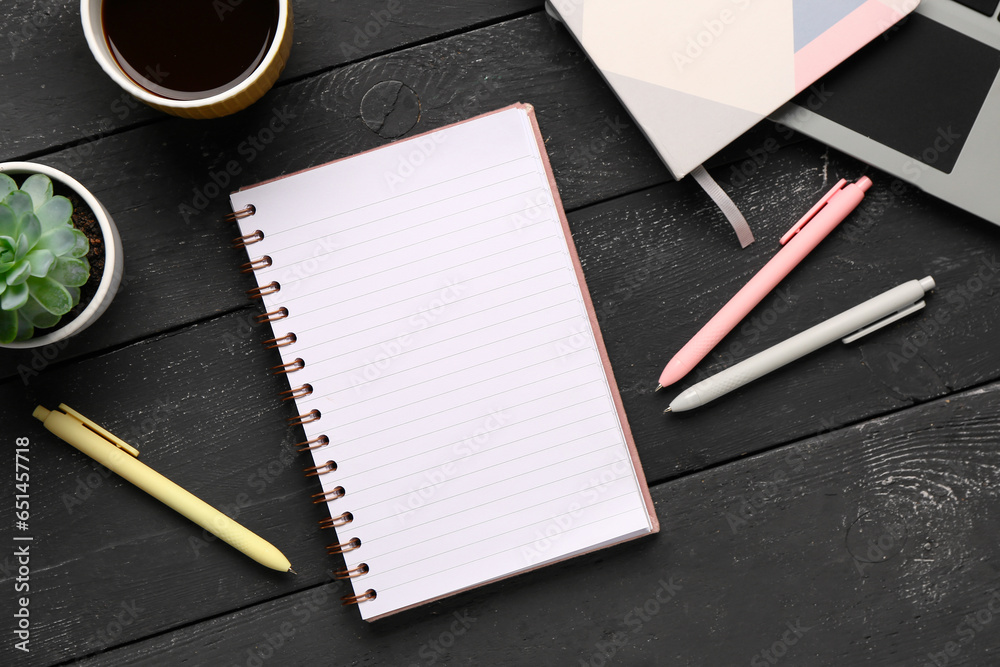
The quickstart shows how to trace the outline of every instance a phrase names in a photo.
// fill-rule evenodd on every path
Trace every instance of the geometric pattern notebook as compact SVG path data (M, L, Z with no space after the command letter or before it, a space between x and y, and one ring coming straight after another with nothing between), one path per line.
M566 25L640 127L675 178L681 178L917 7L917 0L697 0L550 0L548 5ZM821 90L814 103L822 104Z
M584 553L658 531L658 524L532 108L516 105L455 125L238 191L230 199L258 286L250 295L261 299L281 360L274 372L285 374L305 438L299 449L310 451L322 491L311 500L329 505L330 553L346 560L336 575L351 581L362 617L369 620Z

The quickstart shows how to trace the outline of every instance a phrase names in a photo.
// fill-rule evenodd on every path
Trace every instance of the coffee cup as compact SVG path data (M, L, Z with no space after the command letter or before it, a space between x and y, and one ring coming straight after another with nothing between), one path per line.
M171 0L81 0L81 17L86 40L99 65L121 88L148 105L173 115L188 118L216 118L244 109L264 95L277 80L288 58L292 41L293 24L291 0Z

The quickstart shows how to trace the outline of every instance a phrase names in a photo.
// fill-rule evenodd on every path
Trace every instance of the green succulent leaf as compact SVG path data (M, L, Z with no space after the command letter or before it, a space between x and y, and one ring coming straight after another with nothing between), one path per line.
M9 285L19 285L27 280L31 275L31 267L26 259L23 259L15 264L13 268L6 273L5 282Z
M30 321L23 317L19 317L19 312L12 313L17 317L17 332L15 337L15 341L19 341L30 340L34 335L34 328Z
M62 317L49 312L33 297L29 295L29 298L23 307L18 311L18 315L30 321L35 328L47 328L55 326Z
M28 238L29 251L36 245L42 234L42 227L37 217L34 213L28 213L23 216L19 222L20 233Z
M85 284L89 277L90 266L85 259L74 259L62 257L57 259L54 265L48 273L48 277L65 286L81 286Z
M15 260L14 257L14 253L13 240L8 237L0 237L0 272L5 271L12 267Z
M18 217L10 207L5 204L0 203L0 236L4 236L12 238L16 236L17 229Z
M9 194L4 201L13 211L16 217L20 218L24 213L33 212L33 202L29 194L20 191L16 191Z
M72 296L66 287L48 277L30 277L26 283L31 295L47 310L56 315L63 315L73 308ZM1 295L1 299L7 295Z
M75 229L73 231L76 242L76 244L67 254L68 257L79 258L85 257L88 253L90 248L89 241L84 233L79 230Z
M49 231L58 227L67 225L71 225L71 218L73 210L72 204L66 197L60 196L55 196L46 201L42 206L35 208L35 212L39 219L42 225L43 231Z
M9 194L17 189L16 182L11 177L6 174L0 173L0 201L3 201Z
M8 284L4 281L0 281L0 295L2 295L6 289Z
M46 249L51 251L55 256L59 257L65 255L76 246L77 240L71 228L59 228L43 233L35 247L37 249Z
M33 209L36 210L53 197L53 185L49 177L43 174L33 174L26 179L21 186L20 190L27 193L31 196L33 203Z
M29 292L28 284L23 283L14 285L8 284L7 288L0 297L0 308L6 311L13 311L19 309L27 300ZM38 281L44 279L34 279Z
M18 332L18 315L14 312L4 310L0 310L0 343L7 344L14 341Z
M79 287L71 286L66 286L66 290L67 290L71 297L72 304L74 307L79 304L81 296L81 292Z
M32 247L29 243L27 236L23 234L21 234L18 239L15 248L14 257L14 261L17 262L24 258Z
M49 271L56 259L52 252L46 249L37 249L30 252L25 259L31 265L31 275L35 277L44 277Z

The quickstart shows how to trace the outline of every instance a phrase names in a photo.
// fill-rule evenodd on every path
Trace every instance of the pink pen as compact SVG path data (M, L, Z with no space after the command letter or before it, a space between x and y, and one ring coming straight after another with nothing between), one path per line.
M657 389L670 385L684 377L768 294L835 228L859 205L873 181L863 176L854 183L848 184L843 178L800 220L781 238L780 243L784 246L715 316L669 361L661 374Z

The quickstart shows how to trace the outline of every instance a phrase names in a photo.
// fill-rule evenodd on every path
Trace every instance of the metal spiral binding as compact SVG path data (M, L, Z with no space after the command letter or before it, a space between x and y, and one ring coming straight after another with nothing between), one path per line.
M289 313L288 309L284 307L281 307L276 310L261 314L256 315L254 319L259 324L274 322L288 317Z
M338 486L331 490L311 495L314 504L328 503L343 497L346 495L346 491L343 486Z
M345 512L337 517L328 517L319 521L320 528L325 529L338 527L352 523L354 518L352 512Z
M247 206L239 210L226 215L223 219L228 222L234 222L241 219L255 215L256 211L256 207L252 204L248 204Z
M280 347L284 347L292 344L297 341L297 336L293 333L288 333L283 336L265 340L263 343L267 349L272 349Z
M376 599L378 593L373 589L369 589L361 594L350 596L344 596L341 598L344 606L355 604L359 604L363 602Z
M318 522L321 529L343 527L353 522L355 516L350 512L344 512L335 517L331 516ZM333 489L312 495L313 504L329 503L344 497L347 493L343 486L338 486ZM363 562L353 567L346 567L334 573L334 579L353 579L369 573L370 567ZM246 291L250 299L259 299L279 292L282 288L279 282L274 281ZM290 312L284 306L255 316L257 324L270 324L288 317ZM258 229L249 234L234 238L231 245L235 249L241 249L264 240L264 232ZM313 386L306 383L279 393L283 401L305 398L313 393ZM329 555L345 554L361 547L361 540L355 537L345 542L328 545L327 551ZM272 258L266 254L241 265L241 273L251 273L274 265ZM304 359L297 358L292 361L271 367L272 374L277 375L295 373L306 366ZM264 341L265 348L272 349L290 346L298 340L296 334L290 332ZM307 477L324 475L336 471L338 466L335 461L329 460L324 463L306 468L302 471ZM294 445L299 452L311 451L328 445L330 441L326 435L321 435ZM318 421L322 416L319 410L314 409L287 419L289 425L298 426ZM373 588L362 593L341 597L345 606L376 599L377 593ZM255 215L257 209L252 203L243 208L225 216L226 221L233 222Z
M330 441L326 435L320 435L315 438L295 444L294 447L298 448L297 451L302 452L310 451L328 445Z
M327 546L327 554L332 555L343 554L360 548L362 543L360 539L355 537L346 542L333 544Z
M307 383L301 386L284 391L279 392L279 396L283 396L282 401L293 400L305 397L313 393L313 389L312 385Z
M323 475L332 472L336 471L338 467L335 461L330 460L320 465L309 467L303 470L303 471L307 477Z
M241 265L241 273L249 273L264 268L270 267L273 263L273 261L269 255L264 255Z
M361 563L357 566L349 569L347 568L334 572L334 579L346 579L353 578L367 574L370 570L369 566L365 563Z
M316 421L318 421L321 417L321 412L315 408L307 413L286 419L291 426L302 425Z
M280 283L273 281L271 283L251 289L246 292L250 298L254 299L279 292L281 288Z
M297 358L291 362L284 364L272 367L272 369L274 375L291 373L300 370L305 367L305 362L301 358Z

